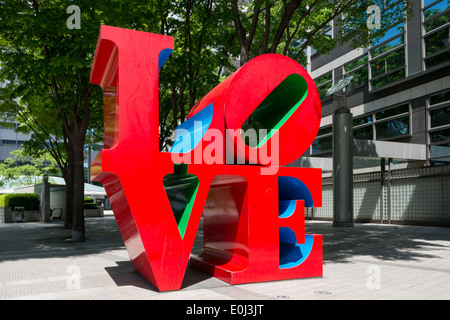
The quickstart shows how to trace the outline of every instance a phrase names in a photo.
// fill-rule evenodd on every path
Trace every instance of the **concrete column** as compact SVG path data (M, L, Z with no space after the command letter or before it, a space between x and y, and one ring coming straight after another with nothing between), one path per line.
M352 115L349 109L345 108L339 108L333 115L333 197L334 202L333 221L333 226L338 227L353 227L353 155Z

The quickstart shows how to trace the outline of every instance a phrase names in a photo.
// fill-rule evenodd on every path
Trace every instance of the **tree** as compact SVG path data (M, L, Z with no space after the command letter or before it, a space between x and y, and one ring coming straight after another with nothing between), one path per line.
M32 184L40 182L44 175L59 175L60 171L54 159L48 154L44 154L39 157L31 157L26 155L24 151L19 149L11 152L11 156L2 163L0 165L0 172L1 180L0 184L3 185L9 181L19 179L21 184Z
M175 50L162 69L160 76L161 89L160 136L160 150L168 147L172 142L171 135L176 126L185 119L186 115L199 98L216 86L222 79L236 69L231 60L238 59L240 67L257 55L268 53L278 53L291 57L306 66L306 48L310 46L320 53L327 53L337 46L348 42L354 48L369 46L370 42L381 38L389 29L405 20L405 11L410 14L410 1L386 1L379 3L381 12L381 29L369 32L367 24L370 14L366 11L373 1L359 0L344 0L333 2L326 0L306 0L276 1L256 0L250 1L187 0L183 1L158 2L161 14L160 33L175 36ZM328 27L333 21L337 30L335 38L330 36Z
M160 150L167 149L172 142L171 135L174 129L185 120L189 111L199 99L220 83L220 81L234 70L230 57L239 53L233 30L230 26L231 18L226 8L227 1L219 0L195 0L175 1L158 1L158 10L160 14L159 33L175 37L175 48L171 55L162 68L160 74L160 133Z
M23 146L30 154L39 154L45 149L54 157L66 182L66 227L71 227L73 240L84 241L83 189L84 185L83 154L87 131L100 131L102 112L102 96L100 88L90 84L90 69L101 24L175 36L175 50L160 71L160 149L168 148L174 128L185 119L188 112L200 98L217 85L226 75L234 70L232 59L239 56L241 66L255 56L266 53L282 53L304 63L304 49L311 45L321 53L329 51L339 43L350 41L353 46L366 46L372 38L381 37L393 24L404 18L402 6L395 6L393 11L383 15L382 30L370 33L366 24L368 17L366 10L371 1L359 0L342 0L335 2L324 0L259 0L247 1L231 0L150 0L86 0L77 2L80 10L66 11L74 5L74 1L46 0L0 0L1 7L0 16L0 108L6 115L17 117L22 124L21 128L32 133L32 139ZM334 20L341 31L337 38L328 38L326 26ZM380 4L384 14L395 1L385 1Z
M405 19L405 10L410 14L411 4L409 0L382 1L378 3L381 11L381 28L372 33L368 28L367 21L370 17L367 11L368 7L376 2L365 0L341 0L337 1L319 0L307 0L275 1L261 0L247 1L232 0L229 9L233 15L233 22L240 47L240 65L243 65L255 56L267 53L279 53L290 57L304 64L305 60L305 49L310 46L320 53L327 53L339 44L348 43L355 48L368 46L370 41L381 37L392 27ZM328 27L334 20L340 32L336 33L337 37L333 38L327 33Z
M42 1L37 0L25 1L1 0L0 20L2 24L0 46L0 110L8 115L16 116L22 124L22 128L32 132L32 139L24 145L25 149L32 154L39 154L45 149L54 157L66 182L66 227L72 228L72 240L84 242L85 236L83 203L84 193L84 156L83 151L87 129L101 122L102 96L100 87L90 84L90 70L101 23L148 31L155 22L151 20L154 15L148 13L155 7L150 3L142 0L128 1L80 1L79 16L69 16L66 10L74 2L54 0ZM73 29L73 19L80 19Z

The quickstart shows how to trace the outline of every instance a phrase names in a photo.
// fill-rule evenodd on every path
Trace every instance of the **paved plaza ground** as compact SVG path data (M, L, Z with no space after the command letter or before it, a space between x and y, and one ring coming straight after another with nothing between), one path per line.
M331 222L306 221L306 233L322 234L324 245L324 262L323 277L304 279L235 285L230 285L188 267L181 291L159 292L150 284L136 273L133 269L113 215L107 214L103 218L86 218L86 232L87 240L83 243L72 243L67 241L71 233L63 228L62 222L40 223L20 223L0 224L0 300L20 299L59 300L256 300L426 300L450 300L450 228L427 227L372 224L357 224L352 228L334 228ZM202 247L202 231L200 227L193 252L199 254Z

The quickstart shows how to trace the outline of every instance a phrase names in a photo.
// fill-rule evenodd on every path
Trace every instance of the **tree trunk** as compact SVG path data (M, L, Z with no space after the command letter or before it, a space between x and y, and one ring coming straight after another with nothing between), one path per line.
M79 110L74 105L73 109L72 118L69 123L63 112L63 129L67 142L65 146L68 158L67 169L64 173L64 178L66 182L66 217L69 217L68 225L72 220L72 241L80 242L85 240L84 202L84 146L86 133L90 111L87 104L83 105L83 118L78 117ZM72 219L69 218L72 214Z
M77 162L74 166L74 175L73 198L73 217L72 240L75 241L85 241L85 232L84 209L84 176L83 159L81 156L81 164Z
M172 123L172 127L174 131L178 125L178 112L176 102L176 97L177 93L176 90L175 85L172 85L171 98L171 103L173 118Z
M64 228L68 229L72 229L73 227L73 203L74 185L73 168L67 168L64 173L63 176L66 184L65 193L65 206L64 210L65 210ZM68 166L72 165L68 162Z
M84 155L83 151L85 131L83 129L82 121L78 121L75 125L72 138L73 152L73 183L73 217L72 240L79 242L85 240L85 231L84 208Z
M248 48L245 46L241 46L240 55L240 67L241 67L246 64L249 60L250 59L249 48Z

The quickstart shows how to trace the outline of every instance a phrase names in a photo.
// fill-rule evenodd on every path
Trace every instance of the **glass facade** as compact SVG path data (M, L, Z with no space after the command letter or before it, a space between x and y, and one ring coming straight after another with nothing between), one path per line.
M30 135L17 132L15 131L18 127L18 123L13 123L7 126L0 126L0 162L4 161L11 156L10 153L11 151L22 148L23 144L30 138Z
M377 123L376 126L376 136L377 140L384 140L409 134L409 116L406 116L394 119L383 122Z
M357 117L353 119L353 135L354 139L372 140L374 139L373 128L373 115L366 115L361 117Z
M406 103L402 105L380 111L376 113L376 119L379 120L380 120L391 117L396 115L403 114L407 113L409 111L409 107Z
M373 127L371 126L367 126L359 128L353 130L353 135L354 139L368 140L372 140L373 138Z
M372 42L369 49L370 79L370 89L374 90L406 77L406 65L405 58L406 54L405 39L405 21L400 21L399 23L393 26L380 38L376 38ZM404 2L400 1L392 6L382 13L384 15L389 15L391 11L401 11L404 6Z
M323 99L327 98L326 93L331 86L333 85L333 81L332 72L329 72L315 79L314 81L318 90L321 99Z
M323 137L317 137L314 141L312 145L312 154L318 154L330 152L332 151L332 137L330 134L329 136Z
M399 105L394 105L378 111L360 116L354 117L353 122L353 139L372 140L392 140L411 135L410 125L411 117L410 104L401 104ZM312 145L311 150L311 155L319 155L331 152L332 150L332 126L328 125L319 129L317 136Z
M354 77L353 79L355 88L369 84L368 83L368 54L363 55L363 56L344 65L344 76L348 76L352 75Z
M17 143L17 141L15 140L10 140L2 139L1 142L2 146L13 146L15 147Z
M436 1L424 0L423 15L423 28L424 54L425 52L424 61L424 65L425 69L431 68L445 62L450 61L450 0L442 0Z
M429 144L430 164L446 164L450 163L450 90L448 90L443 92L430 96L429 101Z
M353 138L362 140L387 141L386 143L362 143L358 146L375 147L355 150L360 153L353 160L355 182L353 186L355 217L366 216L374 220L374 213L395 220L439 220L449 209L450 137L450 50L450 0L413 0L410 8L414 15L406 22L397 23L383 36L373 41L368 48L347 51L340 47L331 57L312 60L312 73L319 71L322 76L328 71L334 73L328 77L336 82L342 77L354 76L355 91L347 101L353 115ZM309 151L310 156L332 158L332 118L338 102L324 101L322 105L323 114L322 127ZM315 217L333 219L333 172L323 172L323 196L325 205L315 211ZM363 158L367 151L376 151L381 158ZM379 173L382 164L388 173ZM366 205L369 200L371 205L368 210ZM386 3L401 3L395 0Z
M343 76L354 75L354 84L356 88L366 85L370 83L370 89L373 90L406 77L406 65L405 26L405 22L401 21L394 25L381 37L376 37L376 28L373 32L373 39L370 45L368 53L358 58L343 65ZM404 6L404 1L398 1L381 14L388 15L390 11L401 11Z
M318 154L327 153L332 151L332 127L331 125L320 128L318 131L317 136L313 143L311 147L311 153L315 155Z
M369 90L375 90L404 79L408 76L406 56L408 55L408 49L413 50L417 48L407 48L405 40L406 38L406 20L400 20L393 24L390 29L382 35L377 36L377 29L371 30L373 38L368 49L368 53L357 58L342 65L343 76L353 75L356 88L369 84ZM450 61L450 0L422 0L423 28L422 34L423 38L423 69L427 69ZM405 7L404 1L397 1L381 13L383 16L395 15L399 15ZM331 86L331 82L323 86L321 81L318 85L322 99L326 90ZM332 77L331 72L327 75L330 82ZM327 30L331 32L331 24ZM322 76L320 80L326 78L326 76Z
M384 140L393 139L409 135L410 133L410 112L408 104L403 104L383 109L385 110L378 111L372 114L356 117L353 121L353 135L355 139L380 140Z

